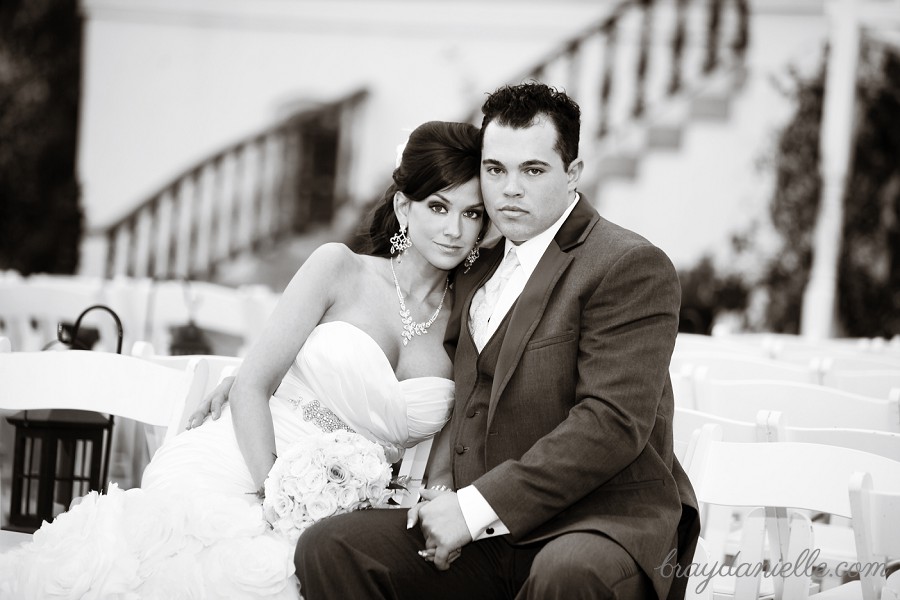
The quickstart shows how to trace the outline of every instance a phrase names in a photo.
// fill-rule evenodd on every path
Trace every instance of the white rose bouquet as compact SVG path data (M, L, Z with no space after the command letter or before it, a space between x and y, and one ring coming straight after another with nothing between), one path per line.
M390 487L392 471L381 447L358 434L342 430L303 438L293 444L276 459L264 485L263 514L274 530L294 544L306 528L325 517L385 505L393 491Z

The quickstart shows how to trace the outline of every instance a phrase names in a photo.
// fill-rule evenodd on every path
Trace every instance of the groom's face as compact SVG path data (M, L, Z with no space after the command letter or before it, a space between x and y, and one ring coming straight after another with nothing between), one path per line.
M492 120L484 130L482 150L481 183L485 206L492 221L503 235L516 243L527 241L547 229L560 218L574 197L574 184L570 171L565 168L555 147L557 139L556 127L548 118L539 116L531 127L517 128L500 125Z

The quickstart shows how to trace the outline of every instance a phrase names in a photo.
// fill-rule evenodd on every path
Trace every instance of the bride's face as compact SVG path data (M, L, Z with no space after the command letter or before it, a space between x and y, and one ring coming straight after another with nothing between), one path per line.
M440 269L449 270L459 265L473 248L481 230L484 217L484 207L481 195L479 180L475 178L457 188L440 191L420 201L407 200L400 210L405 213L409 236L414 249L430 263Z

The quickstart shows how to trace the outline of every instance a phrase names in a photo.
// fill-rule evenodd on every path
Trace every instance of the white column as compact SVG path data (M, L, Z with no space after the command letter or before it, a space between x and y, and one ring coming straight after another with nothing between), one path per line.
M809 281L804 294L801 318L801 334L816 339L833 337L835 331L837 278L843 225L843 196L850 163L853 138L854 108L856 75L859 52L860 28L856 2L852 0L832 0L827 7L829 23L830 41L825 87L820 145L822 189L813 245L813 260Z

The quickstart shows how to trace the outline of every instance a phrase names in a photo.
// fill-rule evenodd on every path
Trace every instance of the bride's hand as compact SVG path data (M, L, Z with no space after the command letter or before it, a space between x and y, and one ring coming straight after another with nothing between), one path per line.
M234 381L234 376L227 376L199 403L197 410L193 413L188 420L186 428L189 429L200 426L210 414L213 420L218 419L226 402Z

